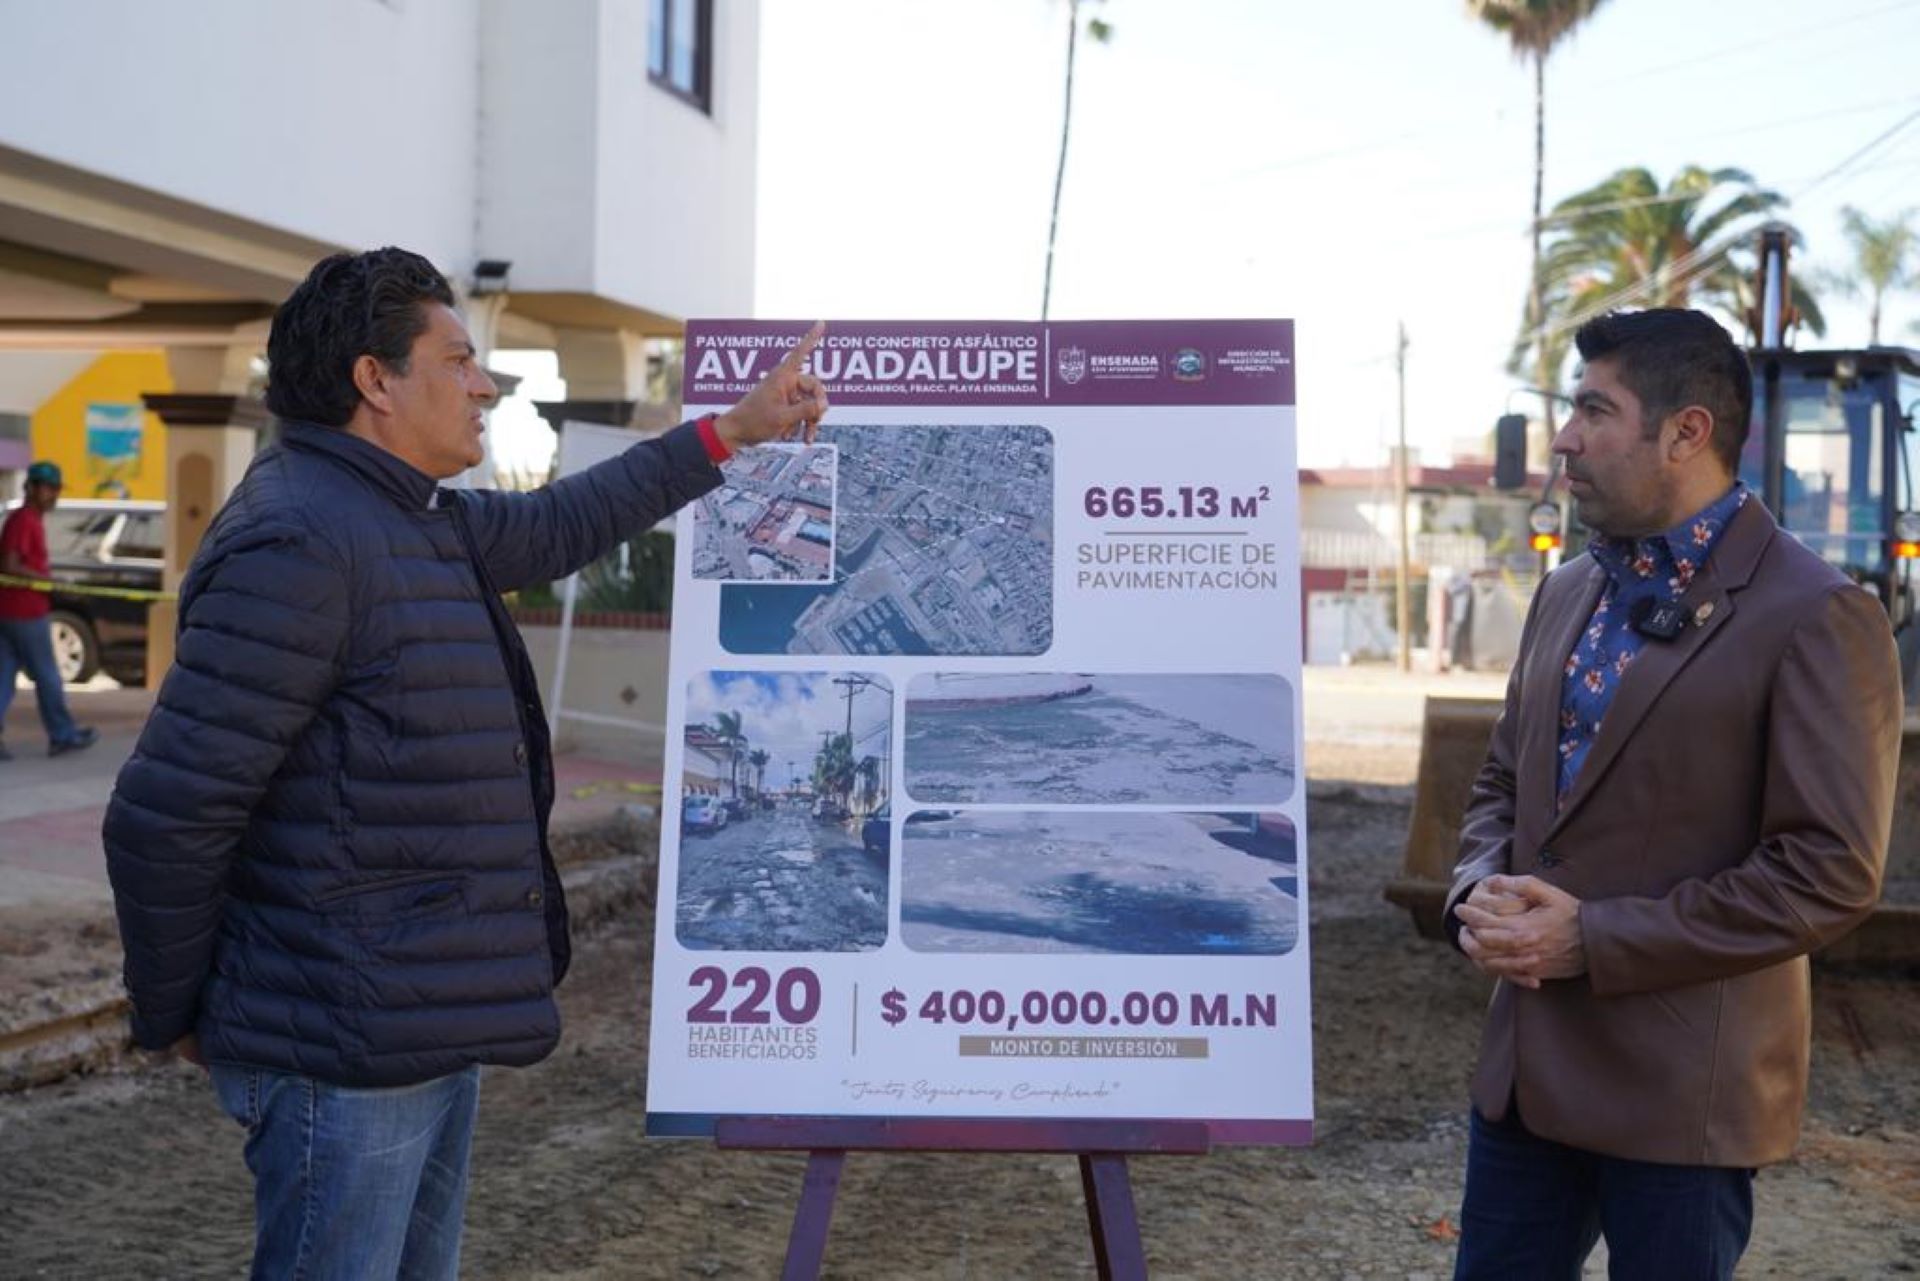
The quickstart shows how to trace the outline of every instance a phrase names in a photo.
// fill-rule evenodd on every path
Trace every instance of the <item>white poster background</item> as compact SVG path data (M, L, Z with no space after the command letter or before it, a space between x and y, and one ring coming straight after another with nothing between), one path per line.
M1292 406L834 406L829 423L942 426L1040 425L1053 435L1053 636L1045 654L920 656L731 654L719 644L721 585L692 579L689 545L677 548L647 1107L650 1134L709 1135L718 1116L1175 1119L1208 1121L1217 1142L1308 1142L1312 1121L1306 789L1300 706L1301 635L1296 428ZM1291 793L1283 805L941 805L978 811L1249 811L1285 817L1296 833L1296 944L1282 956L923 953L901 938L901 827L915 805L904 786L905 695L916 674L937 672L1277 674L1292 690ZM880 673L892 684L894 704L888 787L892 816L887 942L872 952L738 952L686 949L675 935L687 682L708 671ZM1081 564L1082 548L1177 541L1223 548L1227 570L1264 573L1269 586L1230 590L1086 586L1081 572L1116 567ZM1015 1019L1029 993L1101 994L1106 1020L991 1027L918 1017L928 994L998 991ZM720 972L728 987L718 1008L732 1011L751 989L750 967L777 982L791 970L812 971L822 1000L804 1027L785 1026L769 994L770 1024L690 1025L688 1012ZM1167 518L1166 528L1205 534L1176 540L1134 521L1087 515L1086 491L1153 485L1172 502L1182 486L1218 490L1223 512L1212 520ZM990 1037L1023 1054L961 1054L961 1037ZM883 1017L883 998L899 990L908 1017L894 1025ZM1262 496L1255 516L1233 516L1230 499ZM729 406L688 402L689 418ZM1111 1038L1123 1038L1128 1056L1108 1057ZM1197 1027L1194 1014L1225 1022Z

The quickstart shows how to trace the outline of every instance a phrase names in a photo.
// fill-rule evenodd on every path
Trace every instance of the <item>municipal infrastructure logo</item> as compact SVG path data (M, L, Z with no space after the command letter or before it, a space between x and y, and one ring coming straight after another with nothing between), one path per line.
M1172 376L1176 381L1191 382L1202 380L1206 376L1207 364L1205 355L1199 350L1192 348L1182 348L1175 354L1172 364Z
M1088 369L1088 353L1084 348L1076 346L1062 347L1057 355L1056 367L1061 380L1068 385L1078 384L1086 376Z

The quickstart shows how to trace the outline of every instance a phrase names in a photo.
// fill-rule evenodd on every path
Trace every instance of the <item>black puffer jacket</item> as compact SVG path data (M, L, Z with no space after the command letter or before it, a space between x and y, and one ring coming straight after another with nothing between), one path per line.
M478 1063L529 1064L551 1051L560 1030L551 990L568 966L567 919L545 835L554 792L548 738L533 671L498 592L563 576L716 485L721 477L690 424L532 495L446 490L389 453L337 430L289 423L281 443L260 454L210 530L181 589L177 657L108 809L103 833L125 949L136 1041L159 1049L196 1030L204 1056L363 1086L415 1083Z

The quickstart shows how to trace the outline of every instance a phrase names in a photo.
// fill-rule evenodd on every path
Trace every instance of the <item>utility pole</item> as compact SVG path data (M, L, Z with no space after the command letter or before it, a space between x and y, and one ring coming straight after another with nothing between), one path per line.
M1408 456L1406 430L1406 355L1409 344L1403 320L1399 325L1395 360L1398 386L1398 443L1394 453L1394 485L1398 548L1395 581L1395 596L1398 627L1398 646L1397 667L1402 672L1409 672L1411 665L1411 628L1409 583L1410 565L1410 543L1407 510L1409 491Z
M846 724L845 735L847 746L849 769L858 763L854 750L855 745L852 733L852 714L854 701L858 693L874 683L870 678L855 675L834 678L832 683L845 689L846 711ZM850 808L852 784L850 782L847 798Z
M862 676L851 675L836 678L831 682L846 689L846 733L850 753L852 748L851 722L854 698L860 691L873 683L870 679Z

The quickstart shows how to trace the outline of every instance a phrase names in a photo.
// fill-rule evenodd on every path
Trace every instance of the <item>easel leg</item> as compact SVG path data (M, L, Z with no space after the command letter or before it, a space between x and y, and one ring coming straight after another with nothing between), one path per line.
M1146 1281L1147 1272L1125 1156L1117 1153L1083 1153L1079 1157L1083 1186L1098 1275L1104 1281Z
M818 1277L824 1256L838 1183L846 1155L845 1150L813 1150L810 1155L789 1239L781 1281L811 1281Z

